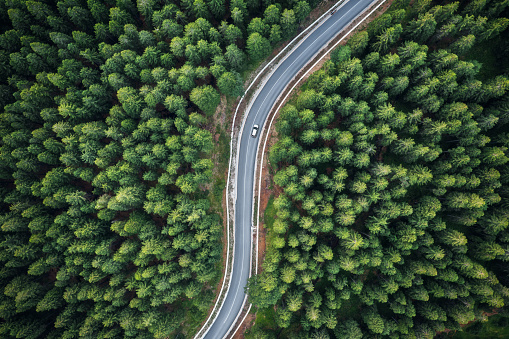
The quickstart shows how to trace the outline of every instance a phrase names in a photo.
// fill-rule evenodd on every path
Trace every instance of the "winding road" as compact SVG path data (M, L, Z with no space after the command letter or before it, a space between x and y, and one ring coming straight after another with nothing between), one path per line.
M244 287L246 286L250 273L251 242L252 236L251 226L253 210L253 203L254 171L257 150L261 129L256 137L251 136L252 126L258 125L263 127L268 114L279 96L287 85L312 58L331 40L371 4L374 0L349 0L343 5L321 25L305 38L283 61L266 81L256 97L247 115L242 133L238 154L237 181L237 198L235 210L235 226L234 259L230 286L223 304L214 322L206 333L204 338L211 339L217 339L225 337L242 308L245 297Z

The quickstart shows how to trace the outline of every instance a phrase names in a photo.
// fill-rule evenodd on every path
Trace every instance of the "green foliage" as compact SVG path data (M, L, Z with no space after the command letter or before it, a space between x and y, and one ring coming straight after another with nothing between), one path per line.
M262 310L275 309L275 323L269 328L255 325L253 332L261 336L278 333L283 337L317 337L360 338L369 337L430 338L446 329L455 330L475 319L483 320L494 309L504 312L509 296L506 270L508 241L508 179L506 166L509 161L507 132L508 83L506 69L488 64L505 65L505 60L498 61L484 40L501 43L507 35L504 25L507 4L498 1L439 4L432 1L398 1L397 6L372 22L365 32L357 33L346 45L331 52L331 60L311 76L293 102L282 109L277 122L278 141L271 147L269 159L274 170L274 184L279 194L268 207L270 218L263 273L251 278L248 293L251 301ZM481 47L486 51L487 72L479 73L480 65L474 60Z
M259 61L264 58L267 57L270 51L270 44L268 40L256 32L251 34L247 40L247 50L250 57L253 61Z
M220 96L214 88L210 86L205 86L199 87L193 89L190 94L190 100L194 103L203 111L208 115L213 115L216 109L220 102ZM221 80L222 78L218 79Z
M239 73L235 72L225 72L218 80L217 85L219 89L223 94L234 97L240 96L244 94L243 84L242 79Z
M341 46L337 48L331 53L331 61L332 61L336 64L348 60L350 57L352 52L350 47L348 46Z
M350 48L354 56L355 55L361 55L367 46L369 42L369 34L365 31L360 31L354 35L348 40L347 44Z
M220 270L222 223L217 213L220 203L214 201L214 208L206 198L215 163L209 158L215 143L209 130L210 120L220 101L220 93L232 97L243 95L243 80L239 74L248 69L247 54L257 61L271 52L271 45L294 34L297 24L309 14L310 6L305 0L291 3L211 0L181 1L125 0L113 1L72 1L57 2L9 1L0 3L0 108L0 261L1 267L0 336L25 338L118 337L160 338L182 336L191 337L203 321L214 298L211 287L217 284ZM220 180L216 180L213 200L221 201ZM256 31L260 39L249 44L247 37Z

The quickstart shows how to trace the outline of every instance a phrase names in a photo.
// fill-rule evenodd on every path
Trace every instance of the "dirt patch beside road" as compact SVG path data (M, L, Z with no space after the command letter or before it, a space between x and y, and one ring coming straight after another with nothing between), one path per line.
M246 317L243 322L238 329L236 333L233 337L232 339L243 339L244 337L244 333L254 324L256 319L256 315L253 313L249 313Z

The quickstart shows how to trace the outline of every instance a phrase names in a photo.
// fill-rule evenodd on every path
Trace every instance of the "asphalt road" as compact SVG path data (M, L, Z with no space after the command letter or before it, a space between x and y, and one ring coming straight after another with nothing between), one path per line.
M252 203L256 154L261 128L264 124L270 110L285 87L309 60L339 32L373 2L373 0L350 0L303 41L300 46L289 55L266 82L253 103L247 117L240 144L237 183L237 199L235 213L235 234L234 263L230 288L219 314L206 335L206 339L216 339L223 338L240 311L245 296L244 289L249 277L250 265L251 230ZM251 137L252 127L256 124L261 127L256 138Z

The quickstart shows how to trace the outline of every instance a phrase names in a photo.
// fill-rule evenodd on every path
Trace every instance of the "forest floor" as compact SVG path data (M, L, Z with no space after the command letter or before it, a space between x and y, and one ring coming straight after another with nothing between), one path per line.
M442 332L438 332L436 337L442 339L450 338L465 339L480 339L484 338L497 339L504 339L509 338L509 318L507 313L501 314L494 310L495 311L490 313L484 312L484 316L486 316L486 321L472 321L466 324L460 325L462 327L462 331L450 330L447 329Z

